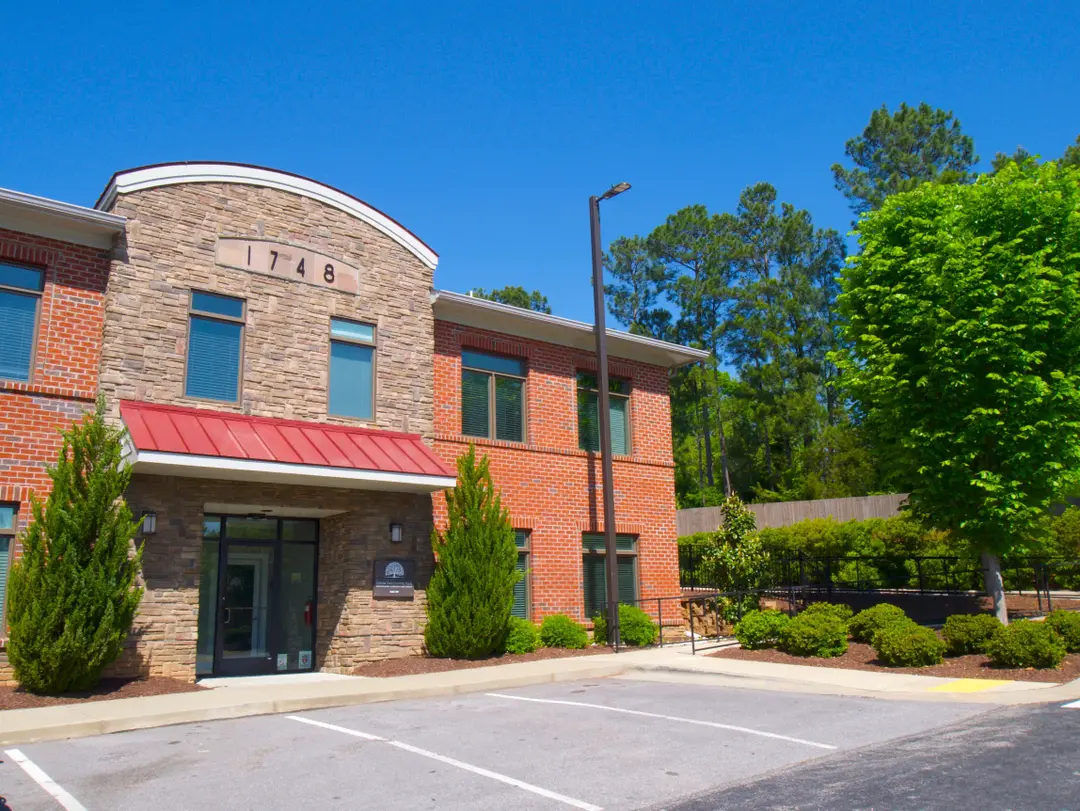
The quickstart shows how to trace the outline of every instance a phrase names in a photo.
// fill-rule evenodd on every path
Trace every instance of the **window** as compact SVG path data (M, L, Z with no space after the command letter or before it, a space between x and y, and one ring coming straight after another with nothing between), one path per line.
M0 262L0 378L22 381L30 381L32 374L33 358L38 314L45 273L39 269L18 266Z
M482 437L515 442L525 442L525 364L523 360L491 355L465 350L462 354L462 433L467 436Z
M333 415L369 420L373 419L374 403L374 381L375 327L372 325L331 318L331 326L328 412Z
M577 375L578 401L579 448L589 451L596 451L600 450L599 435L599 400L597 375L593 373L579 372ZM612 450L613 454L630 455L629 394L630 390L629 381L616 378L609 378L609 407Z
M238 400L245 311L245 300L192 290L191 300L185 396L234 402Z
M0 505L0 635L4 634L6 626L5 616L5 597L8 571L14 549L14 540L16 525L17 508L13 505Z
M530 613L530 606L528 582L529 578L529 548L530 534L528 530L515 530L515 540L518 550L517 570L522 572L522 578L514 585L514 602L512 610L512 616L528 620Z
M584 534L583 539L583 572L585 616L590 619L606 611L605 539L603 534ZM635 604L638 598L637 585L637 560L636 537L629 535L616 535L618 582L618 598L620 603Z

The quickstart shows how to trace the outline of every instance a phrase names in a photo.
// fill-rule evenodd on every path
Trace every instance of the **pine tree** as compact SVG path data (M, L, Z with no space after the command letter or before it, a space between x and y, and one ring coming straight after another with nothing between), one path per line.
M448 524L445 532L433 531L432 543L438 562L427 591L427 625L425 629L425 641L428 652L436 657L481 658L502 651L507 637L514 587L521 575L516 569L518 554L508 513L502 506L490 476L488 460L483 456L477 465L475 447L470 445L468 453L457 459L458 480L455 488L445 494L448 511Z
M8 656L18 681L32 692L55 693L90 689L97 684L105 667L118 657L144 591L135 583L141 564L142 547L131 554L131 545L138 526L122 496L130 481L131 469L122 460L122 430L105 425L103 401L99 400L96 411L65 432L58 463L48 471L53 486L44 506L31 496L32 520L22 539L22 554L10 571Z

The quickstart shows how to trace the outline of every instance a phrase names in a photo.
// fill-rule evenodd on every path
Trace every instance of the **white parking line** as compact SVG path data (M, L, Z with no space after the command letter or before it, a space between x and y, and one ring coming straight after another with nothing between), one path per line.
M1064 708L1080 709L1080 700L1072 702L1061 706Z
M533 698L494 693L487 693L486 696L518 701L595 709L632 715L685 723L733 731L762 737L790 742L827 750L837 750L837 746L799 738L772 733L745 727L725 724L697 719L674 716L583 702Z
M17 764L67 811L86 811L88 810L69 793L53 781L43 770L30 760L18 749L5 750L6 755Z
M469 772L515 787L584 811L603 811L601 807L498 773L402 742L385 738L356 730L289 714L288 719L369 740L386 743L391 746L462 769Z

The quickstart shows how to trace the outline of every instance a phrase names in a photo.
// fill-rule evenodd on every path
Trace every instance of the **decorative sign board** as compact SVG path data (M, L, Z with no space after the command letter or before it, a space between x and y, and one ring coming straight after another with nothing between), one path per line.
M334 258L300 246L266 240L219 237L216 246L215 262L220 265L312 284L354 294L359 291L359 270Z
M414 595L414 563L411 559L396 558L376 560L374 564L373 597L405 598L412 599Z

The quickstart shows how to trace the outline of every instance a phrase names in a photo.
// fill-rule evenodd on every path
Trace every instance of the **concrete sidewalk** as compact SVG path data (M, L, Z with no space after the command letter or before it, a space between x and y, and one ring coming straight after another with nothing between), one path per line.
M1061 685L1053 683L960 679L757 662L691 654L688 644L619 653L534 661L392 678L318 678L306 680L246 679L203 691L62 705L0 712L0 746L87 736L152 727L388 701L492 691L551 682L593 679L616 676L657 681L697 681L739 688L930 701L956 701L995 704L1023 704L1080 699L1080 680Z

